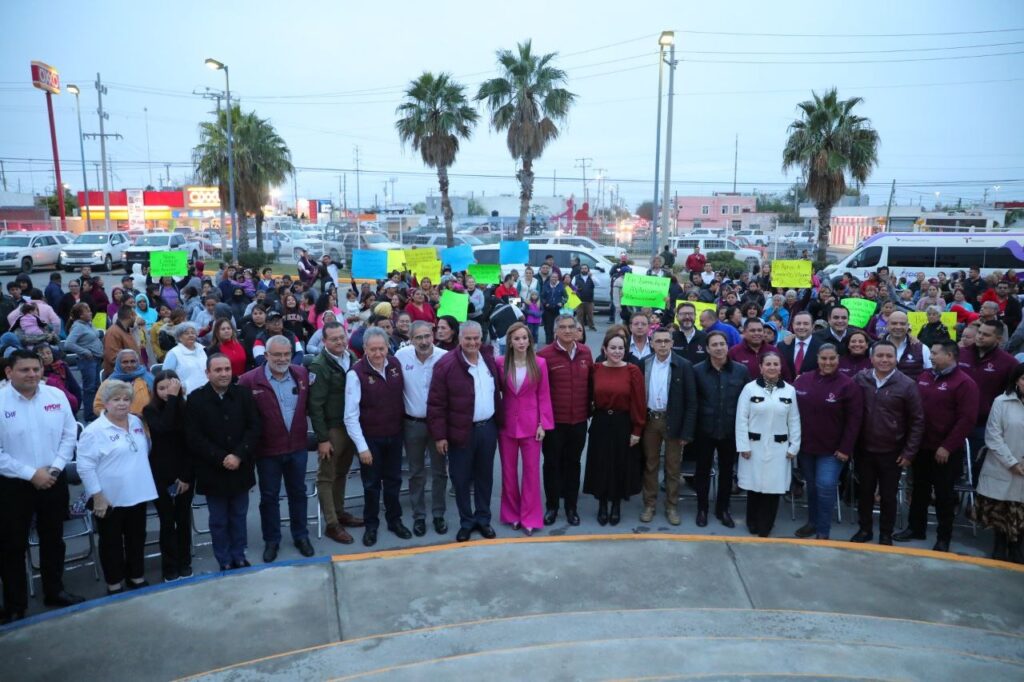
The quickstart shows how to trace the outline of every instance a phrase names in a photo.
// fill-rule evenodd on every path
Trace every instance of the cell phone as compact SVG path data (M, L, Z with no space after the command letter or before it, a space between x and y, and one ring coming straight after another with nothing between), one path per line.
M167 491L170 497L175 497L178 493L178 485L176 481L170 485Z

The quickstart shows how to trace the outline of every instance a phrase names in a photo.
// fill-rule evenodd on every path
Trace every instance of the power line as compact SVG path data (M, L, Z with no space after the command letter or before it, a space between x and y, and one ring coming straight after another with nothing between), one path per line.
M970 55L961 55L870 60L821 60L809 61L775 60L722 60L684 59L688 63L775 65L824 65L847 64L878 64L958 60L1008 56L1024 54L1024 50L1016 51Z
M716 35L739 36L800 38L804 37L815 38L869 38L924 37L992 34L1024 31L1024 26L1015 28L1010 28L964 31L913 33L880 33L868 34L846 33L820 33L816 34L804 33L773 33L710 31L687 29L675 30L676 33L699 35Z
M730 51L708 50L695 50L687 49L681 50L682 54L735 55L830 55L861 54L881 54L911 52L923 52L987 48L1011 46L1024 44L1024 41L1011 41L1007 42L968 45L904 48L898 48L875 50L853 50L839 51L835 50L817 51Z

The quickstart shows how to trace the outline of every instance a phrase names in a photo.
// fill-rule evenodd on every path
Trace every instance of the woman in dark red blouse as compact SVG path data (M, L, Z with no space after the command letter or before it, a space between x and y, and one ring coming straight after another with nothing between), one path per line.
M589 434L589 442L583 492L595 496L599 501L598 521L600 525L617 525L620 519L620 501L640 492L642 483L642 463L638 444L646 422L646 400L643 374L639 368L625 361L626 349L625 342L619 334L608 333L602 345L605 360L593 365L593 414Z
M226 318L218 318L212 326L211 337L212 341L206 350L208 357L216 353L224 354L231 363L233 376L237 378L246 371L247 363L247 358L245 349L237 339L236 333L230 320Z

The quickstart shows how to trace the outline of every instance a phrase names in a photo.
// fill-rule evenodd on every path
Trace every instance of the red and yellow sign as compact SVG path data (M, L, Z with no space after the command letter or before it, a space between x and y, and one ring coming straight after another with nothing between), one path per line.
M219 189L217 187L193 186L185 187L185 203L186 207L191 209L216 208L220 207Z
M31 61L31 73L33 86L37 88L53 94L60 94L60 80L58 71L55 68L40 61Z

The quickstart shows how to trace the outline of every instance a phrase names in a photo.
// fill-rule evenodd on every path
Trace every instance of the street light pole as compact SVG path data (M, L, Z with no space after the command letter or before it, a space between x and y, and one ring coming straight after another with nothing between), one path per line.
M229 70L227 65L211 58L207 58L205 62L207 66L215 70L223 70L225 74L226 91L225 96L227 108L227 131L229 202L229 208L231 219L232 251L232 262L238 262L238 227L235 200L234 171L232 125L233 112L231 102Z
M78 125L83 180L84 202L85 206L79 206L81 214L84 207L87 225L87 231L91 231L91 207L89 195L86 166L84 155L84 138L82 130L82 123L79 96L81 92L77 85L69 84L66 89L75 96Z
M674 74L676 66L673 32L666 31L662 35L662 40L670 40L669 45L669 81L666 128L665 163L665 170L663 194L663 209L662 213L663 227L663 234L668 238L670 225L669 216L672 146L674 92Z
M655 160L654 195L652 206L651 239L651 257L657 254L657 231L659 207L659 185L660 163L661 133L662 100L664 68L664 46L659 38L659 54L658 58L659 68L656 141Z

